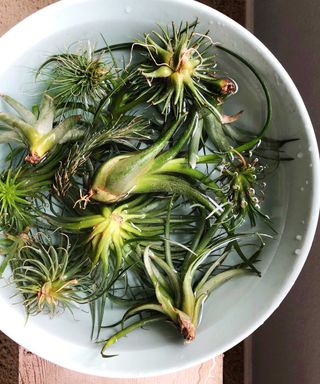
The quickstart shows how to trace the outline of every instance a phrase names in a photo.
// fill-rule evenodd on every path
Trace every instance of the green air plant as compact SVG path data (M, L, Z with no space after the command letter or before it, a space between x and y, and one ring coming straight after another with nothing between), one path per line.
M114 157L107 161L98 168L93 178L88 194L80 198L79 203L84 202L85 204L92 199L105 203L112 203L127 199L133 194L158 192L165 193L174 193L181 195L197 202L203 205L212 212L224 210L215 201L208 196L204 195L198 188L193 188L189 182L181 177L172 175L172 173L180 173L180 166L175 167L175 158L187 141L196 121L198 117L196 113L192 113L188 118L180 136L167 151L162 151L168 144L169 140L183 121L184 117L179 118L153 145L143 150L124 154ZM162 171L163 166L165 169L171 165L172 160L172 167L169 172Z
M86 260L83 256L83 250L76 245L70 245L68 238L65 237L60 244L55 244L52 238L38 233L36 237L30 237L28 243L19 249L19 252L11 259L10 264L12 268L13 280L17 289L17 294L22 296L27 315L35 315L41 312L48 313L53 315L59 311L67 309L71 310L77 304L86 302L92 294L94 286L89 273Z
M64 53L51 56L42 64L37 73L42 74L48 87L47 91L54 99L59 106L63 107L69 104L82 105L85 109L89 109L92 104L96 104L110 92L112 88L112 64L109 64L104 61L101 53L95 53L89 41L87 48L81 49L75 53Z
M75 142L70 148L65 160L56 170L54 188L55 192L60 196L65 196L73 184L74 186L76 176L80 176L79 173L83 175L86 173L84 169L88 164L92 165L91 162L94 162L94 158L100 153L105 151L107 145L122 144L129 146L134 141L139 142L146 138L150 128L146 120L140 116L134 117L120 118L114 123L100 115L101 120L99 125L93 129L85 133L83 140Z
M155 105L161 105L162 112L168 114L172 109L177 115L189 109L189 105L207 106L211 110L216 111L208 99L214 97L218 102L224 95L234 93L237 88L231 79L220 78L217 76L215 56L212 51L214 44L208 34L203 34L196 32L196 22L191 26L187 23L176 28L173 22L171 29L160 27L160 33L154 31L150 34L145 34L144 40L139 40L134 44L141 52L142 59L138 66L140 74L133 82L140 95L144 94L149 96L148 101Z
M53 100L48 94L44 93L39 107L34 108L32 112L27 109L17 101L10 97L5 95L1 95L2 99L15 110L18 116L13 115L5 112L0 112L0 121L3 125L0 131L0 142L17 142L27 147L29 153L24 160L32 164L37 164L46 156L48 152L54 149L58 144L62 144L70 141L79 139L83 134L83 130L79 124L80 117L77 115L70 116L58 124L54 123L56 111Z
M25 163L21 165L9 166L1 172L0 177L0 229L8 233L18 234L24 231L28 227L40 224L39 223L37 207L45 204L46 199L45 194L50 190L53 179L55 166L59 163L59 158L58 154L53 154L35 167Z
M47 216L49 222L69 233L83 233L83 241L86 248L91 259L92 267L95 267L98 262L102 264L105 276L108 277L110 264L112 267L112 278L118 274L120 269L126 267L125 262L127 257L135 246L140 242L163 237L165 236L165 224L167 219L170 199L140 196L130 201L118 205L102 206L100 214L82 215L77 217L73 216L51 217ZM173 228L178 228L183 233L190 230L189 226L194 220L193 216L177 215L170 216L170 222Z
M251 274L253 273L242 264L218 270L231 251L229 244L241 237L241 235L228 237L218 236L201 252L193 254L193 258L185 272L185 273L178 272L170 267L167 262L153 253L148 247L145 249L143 258L146 273L154 290L154 299L150 302L144 302L129 309L124 315L122 321L123 328L108 339L104 344L102 351L103 357L110 357L104 352L119 339L132 331L149 323L168 321L174 324L176 328L180 331L185 341L190 342L194 340L196 336L196 329L199 323L204 303L211 293L219 286L234 277ZM124 325L132 317L140 314L140 319L125 327ZM202 272L199 278L199 271L201 267L207 261L205 272ZM210 259L211 254L216 257Z
M269 217L261 212L261 203L264 198L264 191L266 184L262 181L264 173L265 166L258 164L259 160L258 158L246 158L246 154L241 154L234 150L233 151L233 157L232 161L226 160L219 165L221 174L215 179L215 183L219 186L224 193L225 198L231 203L232 210L231 212L233 216L232 221L234 226L238 226L242 224L244 220L248 217L250 221L251 226L256 226L256 216L263 218L268 224L270 221Z

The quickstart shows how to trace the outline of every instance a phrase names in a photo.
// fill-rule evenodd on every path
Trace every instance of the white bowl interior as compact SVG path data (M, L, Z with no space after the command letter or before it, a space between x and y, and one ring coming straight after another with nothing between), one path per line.
M57 3L33 15L18 25L0 40L0 49L3 58L0 62L0 92L8 94L27 104L32 104L40 90L34 86L34 70L48 55L62 51L79 40L101 43L100 34L110 43L129 41L145 32L155 28L156 23L163 25L175 21L199 19L203 31L209 29L212 39L243 55L257 68L266 81L271 93L273 106L273 122L268 135L277 138L300 138L286 147L287 151L295 160L281 164L278 170L268 181L267 196L265 210L275 222L278 232L275 241L269 241L259 266L263 273L262 278L252 277L230 281L215 292L206 303L203 317L196 341L185 346L169 326L159 326L136 331L113 347L112 351L120 355L111 359L101 359L99 352L100 347L90 341L90 314L79 310L74 317L66 313L52 320L44 316L32 317L25 325L25 314L21 305L13 305L14 301L11 297L15 287L3 287L0 291L0 329L16 341L33 352L55 363L81 372L108 377L134 377L158 375L185 368L204 361L230 348L254 331L278 306L293 284L301 269L309 251L315 230L319 209L318 151L312 127L301 98L289 77L271 53L247 31L227 17L196 2L183 0L160 0L151 4L149 0L65 0ZM228 107L230 111L246 110L241 122L254 130L262 125L265 107L261 90L250 74L240 64L229 58L225 60L229 72L238 82L241 90ZM105 316L109 323L116 318L114 312Z

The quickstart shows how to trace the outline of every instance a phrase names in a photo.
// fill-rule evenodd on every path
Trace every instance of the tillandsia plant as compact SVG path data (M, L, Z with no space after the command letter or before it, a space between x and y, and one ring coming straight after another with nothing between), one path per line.
M225 196L231 204L233 217L232 221L235 227L241 225L248 216L251 226L256 226L256 217L259 217L268 223L270 223L270 218L261 212L261 204L264 198L264 191L267 184L261 180L264 178L265 166L259 163L259 159L256 157L247 158L245 153L243 155L234 150L233 160L229 161L227 160L221 163L220 168L221 175L215 179L216 184L224 191Z
M212 292L218 287L233 277L253 274L243 263L222 268L222 264L230 253L230 244L234 241L239 239L242 235L228 237L223 235L218 235L205 248L198 253L194 253L185 272L173 270L167 262L156 255L147 246L144 252L143 259L145 270L154 290L154 298L149 302L144 302L140 305L136 305L126 311L121 322L124 327L105 341L101 352L103 357L110 357L104 352L119 339L136 329L154 322L171 322L180 331L185 341L190 342L196 338L196 330L199 323L204 303ZM141 314L145 316L125 327L125 323L130 322L130 318ZM199 277L199 268L206 263L204 270Z
M50 191L53 180L55 169L60 160L59 153L51 155L40 164L35 167L20 161L15 166L10 162L5 170L4 168L0 175L0 229L8 233L18 234L23 232L26 228L40 224L38 211L41 207L46 206L47 202L46 194Z
M15 110L18 116L13 115L5 112L0 112L0 121L3 125L0 131L0 143L15 142L26 147L29 152L25 159L28 163L35 164L40 162L47 154L50 151L60 144L79 139L83 134L83 128L79 125L80 115L73 115L68 117L58 124L54 123L57 112L52 98L48 94L44 93L40 105L31 111L29 110L19 102L6 95L1 95L2 99Z
M114 157L107 161L98 168L93 178L88 194L82 197L78 202L84 202L84 206L91 199L105 203L112 203L129 198L132 194L151 193L157 192L168 193L175 193L183 196L202 204L209 210L213 212L223 210L213 199L202 193L202 191L193 187L189 182L181 177L174 176L172 173L181 173L179 165L176 168L174 159L183 148L187 141L197 119L197 114L193 113L187 119L183 131L180 136L167 151L161 151L167 146L170 139L180 126L184 120L183 116L173 123L154 144L142 150ZM171 159L173 164L169 172L163 171L162 168L170 167Z
M42 65L38 71L38 75L42 75L48 88L47 92L54 98L56 103L62 107L67 107L68 103L72 105L83 105L87 110L93 104L98 103L112 90L113 64L105 62L101 53L96 53L89 40L86 47L81 47L78 51L58 54L50 56Z
M94 285L89 272L88 263L83 254L83 250L75 244L71 245L67 237L63 235L60 243L53 239L53 235L50 236L39 233L35 236L30 236L25 245L19 248L19 252L9 261L12 269L12 278L17 288L17 295L22 296L27 315L35 315L41 312L48 313L53 315L59 311L67 309L71 310L78 304L87 302L94 292Z
M56 194L60 196L65 196L70 188L76 183L75 180L80 172L82 176L87 173L86 168L92 169L94 164L99 158L103 157L103 152L112 153L112 145L118 144L125 145L132 147L134 142L140 142L148 138L150 128L147 120L141 116L127 116L112 122L101 114L99 123L84 135L82 142L77 141L71 146L64 162L60 164L59 168L56 170L54 188Z
M138 68L141 75L133 81L138 92L148 96L148 101L155 105L160 105L163 113L167 114L171 111L180 114L189 108L189 104L193 105L206 106L210 109L216 111L208 99L214 97L217 101L226 95L236 92L236 85L231 79L219 78L216 69L216 62L212 50L213 43L208 34L202 34L196 31L197 22L192 25L181 23L177 29L174 22L171 28L161 28L160 32L154 31L150 34L145 34L144 40L138 40L133 46L137 45L142 51L142 59Z
M93 268L100 263L103 268L106 282L113 278L119 273L120 269L126 268L126 258L132 251L132 247L134 247L139 243L154 239L165 237L165 225L168 215L168 209L171 213L170 220L171 226L179 232L184 233L191 230L190 225L194 220L193 216L182 214L172 214L172 208L168 207L172 204L172 199L151 196L151 197L140 196L128 202L116 205L102 206L100 214L89 214L77 216L68 216L54 217L46 216L49 222L61 228L68 233L83 233L83 245L86 249ZM110 265L112 273L110 278Z

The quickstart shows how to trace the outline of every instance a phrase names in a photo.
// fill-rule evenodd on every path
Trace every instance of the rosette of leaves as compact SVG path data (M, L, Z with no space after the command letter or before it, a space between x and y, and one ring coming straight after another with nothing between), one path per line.
M37 166L32 166L26 163L10 164L0 173L0 226L1 230L7 233L17 234L22 233L25 229L40 224L39 217L37 212L42 206L46 204L46 194L50 189L52 184L55 168L60 160L58 153L54 153Z
M5 95L0 96L10 107L14 109L18 116L4 112L0 112L0 123L2 124L0 132L0 143L15 142L26 147L29 153L24 160L32 164L37 164L51 151L58 145L71 141L76 140L82 136L84 131L79 122L80 116L74 115L68 117L59 123L55 123L55 118L58 112L55 107L52 97L44 92L40 105L36 107L31 111L20 103L9 96Z
M262 218L265 222L270 224L270 218L261 212L261 205L264 199L264 190L267 184L263 181L265 170L265 166L259 163L258 157L249 157L244 153L243 155L234 150L234 155L232 161L226 159L220 166L221 175L216 178L215 182L221 189L224 193L225 198L229 201L232 208L232 221L234 226L240 226L248 216L252 228L256 225L256 217Z
M59 242L54 241L52 237L38 233L36 236L30 236L28 241L24 246L20 247L19 252L11 259L10 264L12 269L13 281L17 290L16 296L22 296L22 301L25 307L27 315L35 315L41 312L53 315L68 308L71 312L73 307L86 302L94 296L95 286L90 275L86 259L81 248L75 242L72 246L66 236Z
M234 93L237 88L231 79L219 78L217 73L215 57L212 50L214 45L208 34L201 34L196 31L197 22L192 25L181 23L177 29L173 22L172 28L160 28L160 32L155 31L144 35L144 40L139 40L135 43L142 52L142 58L138 68L140 75L133 82L137 91L148 96L148 102L156 105L160 105L163 113L167 114L171 111L180 114L187 109L189 105L207 106L210 110L214 109L209 99L214 98L218 102L224 95Z
M100 213L94 213L88 214L89 208L86 209L86 215L81 211L79 216L72 215L56 216L46 216L49 222L55 226L61 228L66 232L80 235L83 245L86 249L93 269L96 265L102 265L104 276L106 282L113 278L118 274L120 270L127 268L126 259L135 247L153 239L161 239L171 234L166 232L166 224L169 219L170 227L173 232L185 233L193 230L190 226L194 221L194 215L187 215L183 213L171 213L176 208L172 208L173 202L167 198L161 198L140 196L125 203L106 206L101 207ZM170 216L168 219L168 212L170 212Z
M42 75L47 85L47 92L54 98L56 103L60 106L77 105L89 110L91 105L96 105L113 89L113 65L104 61L102 52L98 53L94 50L89 40L87 47L79 49L78 52L70 52L53 55L48 58L41 66L37 73Z
M147 247L144 252L143 259L146 274L154 291L154 297L128 309L121 321L122 329L105 341L101 352L103 357L112 357L105 353L114 343L136 329L155 322L168 322L173 324L182 335L185 342L189 343L195 339L204 303L214 290L229 280L236 277L253 274L244 262L231 266L222 266L232 248L232 243L248 235L236 235L232 236L218 235L213 238L206 247L193 253L187 264L185 271L181 267L176 270L171 268L167 261L156 255ZM140 320L129 321L136 316L140 316Z

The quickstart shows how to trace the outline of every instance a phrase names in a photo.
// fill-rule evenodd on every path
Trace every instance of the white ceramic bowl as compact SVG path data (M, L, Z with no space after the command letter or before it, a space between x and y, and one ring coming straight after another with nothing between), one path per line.
M319 204L319 168L317 144L308 114L296 88L284 69L270 52L251 34L238 24L222 14L197 2L188 0L65 0L54 4L34 14L16 26L0 39L0 77L1 91L30 104L33 99L30 95L32 87L33 71L49 54L58 52L78 40L98 40L101 32L110 43L128 41L145 31L153 30L156 23L166 24L172 21L191 20L198 18L203 29L209 28L212 38L246 57L260 72L267 82L273 100L274 116L269 136L301 139L287 146L288 153L295 157L295 161L283 163L275 176L270 180L266 208L277 224L279 233L276 239L266 247L260 269L264 272L261 279L255 277L231 281L216 292L206 304L196 341L189 345L183 345L171 331L165 328L160 332L149 329L136 331L113 347L118 356L112 359L101 359L98 347L89 341L90 315L80 312L75 314L76 320L65 314L53 320L40 316L30 319L26 325L23 308L14 304L10 296L14 291L13 287L5 287L0 290L0 329L17 342L38 355L62 366L88 374L111 377L136 377L158 375L182 369L207 360L229 349L249 335L266 320L278 306L291 288L305 261L311 245L317 223ZM235 71L241 88L245 91L239 94L236 107L231 105L229 109L242 107L250 112L247 117L248 127L262 119L264 105L261 93L241 67L231 60L228 64L232 75Z

